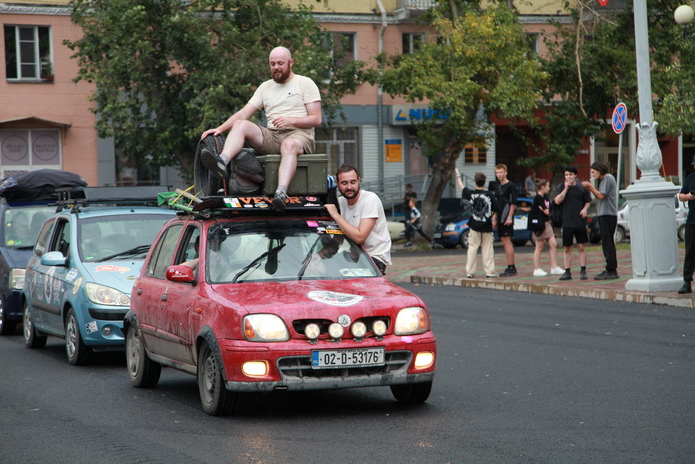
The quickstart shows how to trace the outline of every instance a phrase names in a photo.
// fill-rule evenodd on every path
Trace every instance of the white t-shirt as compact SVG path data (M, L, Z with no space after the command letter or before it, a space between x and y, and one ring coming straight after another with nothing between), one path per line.
M382 202L376 194L370 191L360 190L359 199L353 206L348 205L347 200L342 196L338 198L340 207L341 215L348 223L355 227L359 227L360 219L367 218L377 218L374 228L365 241L363 245L367 253L372 257L382 262L387 265L391 265L390 251L391 249L391 241Z
M280 84L271 79L262 83L258 88L249 102L259 110L264 110L268 124L268 129L277 129L273 124L273 119L279 116L292 117L304 117L308 115L305 104L321 101L321 96L318 87L310 78L295 74L289 81ZM313 138L315 129L302 129Z

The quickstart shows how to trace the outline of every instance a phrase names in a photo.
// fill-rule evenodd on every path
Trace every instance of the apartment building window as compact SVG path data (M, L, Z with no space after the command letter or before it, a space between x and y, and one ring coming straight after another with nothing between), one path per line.
M412 53L420 48L420 45L425 42L425 34L417 33L404 33L402 37L403 45L403 54L407 54Z
M348 61L357 59L356 54L356 33L352 32L326 32L323 37L323 45L324 49L330 52L332 58L333 66L336 68L344 67ZM330 80L331 75L328 73L324 77Z
M50 31L49 26L4 25L6 72L6 80L32 80L51 81L53 77Z
M465 146L464 151L464 164L487 164L487 151L486 147L477 147L469 144Z
M537 56L540 56L540 34L534 33L528 33L527 36L530 50Z
M325 153L328 157L328 173L333 176L341 164L348 164L357 167L359 170L357 150L358 142L358 128L354 127L336 127L330 128L323 127L315 129L315 137L316 153Z

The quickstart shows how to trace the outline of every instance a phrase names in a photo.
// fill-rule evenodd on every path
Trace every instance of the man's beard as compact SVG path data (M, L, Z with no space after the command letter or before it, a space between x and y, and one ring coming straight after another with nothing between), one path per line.
M341 193L347 200L355 198L359 195L360 189L358 186L357 188L353 190L351 189Z
M286 82L289 76L289 70L286 74L284 70L280 70L279 73L275 72L272 73L272 77L275 82L278 83L282 83Z

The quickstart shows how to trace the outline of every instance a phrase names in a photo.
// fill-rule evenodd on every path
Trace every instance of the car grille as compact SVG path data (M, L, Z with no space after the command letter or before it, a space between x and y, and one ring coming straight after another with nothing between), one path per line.
M126 314L127 314L127 310L109 311L97 309L90 308L89 313L92 318L98 320L103 320L112 321L123 320Z
M288 379L325 378L339 378L363 376L379 374L397 373L406 369L410 363L412 358L412 353L409 351L392 351L385 353L385 363L383 366L363 367L358 367L334 369L312 369L310 356L283 357L278 360L278 367L283 377Z

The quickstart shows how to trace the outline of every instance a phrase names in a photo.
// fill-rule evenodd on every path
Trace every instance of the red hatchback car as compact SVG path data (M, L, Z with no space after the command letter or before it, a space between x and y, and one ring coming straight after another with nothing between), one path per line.
M163 227L132 290L131 309L125 319L127 369L135 387L154 387L164 365L196 375L203 409L212 416L234 413L241 393L280 390L321 390L388 385L399 402L414 403L427 401L435 374L436 344L427 307L420 298L385 279L362 248L343 234L311 197L292 204L284 213L271 212L263 198L247 199L225 198L226 208L181 214Z

